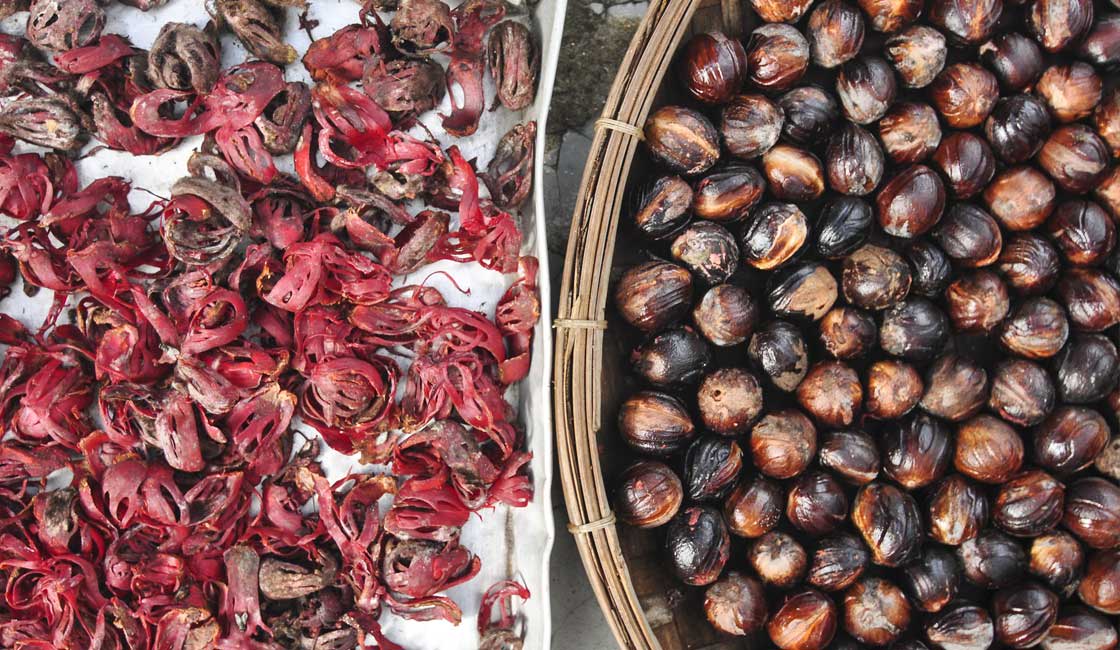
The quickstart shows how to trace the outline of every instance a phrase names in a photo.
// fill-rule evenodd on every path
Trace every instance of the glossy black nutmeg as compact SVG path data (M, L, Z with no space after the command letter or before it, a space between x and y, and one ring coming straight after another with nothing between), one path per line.
M1017 32L1000 33L979 47L980 58L984 65L995 74L1004 90L1008 92L1024 91L1032 86L1042 74L1044 66L1043 54L1035 40Z
M988 266L996 262L1002 250L1003 244L1002 233L998 224L992 216L976 205L965 203L957 203L952 206L931 234L940 247L960 268L976 268Z
M892 423L885 427L880 437L879 447L881 451L883 472L890 478L908 490L914 490L925 486L942 477L951 463L953 452L952 432L945 423L924 413L918 413L900 422Z
M1072 337L1054 360L1057 387L1062 401L1071 404L1086 404L1103 399L1115 388L1120 378L1120 356L1115 345L1105 336L1098 334L1081 334Z
M875 216L871 205L865 200L857 197L841 196L830 200L821 210L813 229L814 247L816 254L829 259L840 259L853 252L867 241L875 224Z
M686 584L694 586L709 585L717 580L728 560L730 541L727 527L719 511L709 506L691 506L681 511L669 524L666 533L666 544L670 567L677 578Z
M999 487L992 509L994 523L1006 533L1019 537L1036 537L1054 528L1062 518L1065 493L1065 488L1056 478L1041 470L1034 469L1021 472Z
M848 588L863 574L870 562L870 552L857 536L847 532L841 532L821 539L813 553L810 564L807 580L811 585L824 591L838 591Z
M917 555L923 534L923 526L917 503L911 495L889 484L873 482L863 487L858 493L852 506L851 520L869 548L874 563L890 567L898 567L912 560Z
M952 550L942 546L930 545L923 552L919 558L903 567L901 575L901 585L911 601L920 611L933 613L940 611L956 597L959 586L961 571L960 562Z
M1032 431L1034 463L1059 475L1068 475L1088 467L1105 448L1111 435L1111 431L1106 420L1098 411L1084 406L1062 405Z
M1035 0L1030 3L1026 19L1028 29L1032 35L1047 52L1054 53L1064 51L1076 45L1091 29L1094 17L1093 0Z
M739 41L720 32L713 32L694 35L685 46L678 63L678 75L687 92L694 98L702 102L712 104L725 104L740 90L747 77L747 62L745 50Z
M728 493L737 481L742 469L742 453L738 445L734 440L720 436L702 436L694 441L689 447L684 457L683 486L690 501L707 501L721 498Z
M951 261L944 251L936 244L925 239L921 239L913 242L902 251L912 267L911 293L930 298L939 297L943 292L950 280L953 272Z
M932 302L923 298L910 298L885 311L879 333L880 347L888 354L910 360L917 361L928 360L942 350L948 340L949 332L949 321L943 311Z
M836 82L836 89L844 115L849 121L863 125L870 124L881 118L894 102L897 92L897 81L890 65L880 57L862 57L851 60L842 66Z
M801 249L805 243L809 232L808 220L804 213L793 203L765 203L753 213L740 234L740 244L744 262L759 270L770 270L782 265L792 259Z
M1051 131L1051 119L1046 104L1034 95L1021 94L998 99L984 125L984 133L994 152L1006 163L1015 164L1027 161L1041 149Z
M723 226L709 221L696 221L687 227L673 239L670 249L673 260L686 268L702 282L709 285L719 284L729 279L740 266L740 251L735 236Z
M989 529L981 532L978 536L963 543L957 549L958 556L961 561L965 577L974 584L985 589L999 589L1013 585L1018 582L1025 576L1028 563L1027 555L1019 543L1012 538L994 529Z
M711 361L711 350L707 342L690 327L681 327L664 331L647 340L632 353L632 360L634 371L647 382L657 387L664 387L697 383Z
M1103 263L1115 248L1117 239L1116 227L1111 216L1099 205L1092 201L1076 199L1061 203L1047 221L1045 225L1045 231L1068 263L1074 265L1095 265Z
M787 495L786 517L796 529L810 535L819 536L831 533L847 519L848 511L848 500L843 488L837 480L827 473L818 471L804 473L795 480Z
M638 452L661 456L669 456L683 449L695 435L694 425L683 403L675 397L664 393L653 391L642 391L625 400L619 410L618 422L619 430L626 442Z
M693 198L693 191L691 186L678 176L663 176L658 178L642 198L639 206L632 218L639 231L644 235L652 239L661 239L670 237L686 226L691 218L691 209Z
M840 118L840 110L835 98L829 93L817 86L807 85L787 91L779 98L778 103L785 115L785 120L782 133L786 139L800 146L813 147L822 139L830 135Z
M748 346L748 357L778 389L788 392L795 390L807 373L809 365L807 347L799 329L790 323L782 321L771 321L760 326L752 337Z
M958 131L949 134L941 142L933 156L934 163L947 180L949 189L956 199L967 199L976 196L988 185L995 173L995 160L991 148L985 140L971 133Z
M1088 477L1071 482L1066 493L1065 510L1062 520L1062 525L1087 546L1097 549L1113 549L1120 546L1120 487L1115 482L1099 477ZM1116 597L1120 603L1120 593Z
M1040 643L1058 617L1059 599L1057 595L1040 585L1029 583L1020 586L1004 589L998 592L993 600L994 625L997 641L1011 648L1030 648Z

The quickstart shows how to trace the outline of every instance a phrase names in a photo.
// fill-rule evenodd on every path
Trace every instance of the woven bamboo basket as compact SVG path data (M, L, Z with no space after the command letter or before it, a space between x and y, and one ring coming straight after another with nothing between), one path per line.
M625 357L633 342L607 309L608 297L620 270L638 253L625 236L619 238L619 223L626 213L627 187L639 183L645 169L641 160L635 161L642 125L653 106L664 103L673 91L664 80L679 46L692 34L714 29L739 37L751 23L740 0L653 0L627 51L596 127L573 217L555 326L554 412L560 473L570 521L569 531L574 534L589 580L620 646L627 649L708 650L750 647L746 642L718 636L703 617L697 590L685 590L667 574L657 533L615 525L610 502L613 479L630 458L616 432L616 410L626 386Z

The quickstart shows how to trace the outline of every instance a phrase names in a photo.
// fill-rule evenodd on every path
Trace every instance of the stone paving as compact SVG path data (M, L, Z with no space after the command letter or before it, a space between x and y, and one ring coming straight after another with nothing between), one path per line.
M632 35L647 7L647 3L576 0L569 0L560 60L548 123L548 145L546 150L544 186L554 306L558 294L573 207L591 142L590 138L592 123L599 115L606 96ZM552 650L608 650L615 647L614 640L588 583L576 547L566 527L568 520L557 473L553 493L556 539L551 560Z

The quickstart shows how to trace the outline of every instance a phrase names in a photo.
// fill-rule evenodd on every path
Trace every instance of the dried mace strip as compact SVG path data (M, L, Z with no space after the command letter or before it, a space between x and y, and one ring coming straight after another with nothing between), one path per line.
M539 54L529 29L522 23L507 20L500 23L491 30L487 46L488 66L497 88L497 100L509 110L521 110L527 108L533 101L535 97L539 66Z

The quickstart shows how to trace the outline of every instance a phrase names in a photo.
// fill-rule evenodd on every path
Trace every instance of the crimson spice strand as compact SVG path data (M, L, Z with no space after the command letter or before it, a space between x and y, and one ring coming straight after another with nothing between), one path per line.
M621 524L653 529L665 545L667 570L703 594L701 615L725 635L754 635L784 650L869 647L904 649L981 650L991 647L1104 650L1116 648L1120 587L1120 477L1115 430L1120 414L1120 259L1115 225L1120 218L1120 93L1113 78L1120 65L1120 4L1087 0L750 0L752 30L740 40L718 33L697 34L679 50L666 104L644 124L644 148L654 181L632 188L631 230L642 248L616 280L614 307L634 348L630 393L619 412L618 431L636 457L614 493Z
M522 507L533 498L524 435L504 394L529 372L532 331L540 314L537 260L522 256L518 212L531 190L535 123L519 124L502 138L485 170L415 127L418 116L452 94L443 129L459 137L476 131L486 103L519 111L533 102L537 78L537 47L527 26L509 19L503 0L369 2L355 10L354 24L313 41L301 60L315 83L286 82L284 69L302 54L283 41L281 27L304 0L215 0L206 26L166 23L148 52L105 29L105 8L93 0L0 1L0 14L26 13L26 35L0 35L0 212L7 218L0 250L0 275L6 296L20 276L24 292L53 291L53 306L44 323L23 323L1 314L0 441L0 648L333 650L368 646L401 649L381 631L382 616L461 623L462 609L442 592L475 578L482 564L459 537L471 514L501 504ZM73 161L88 141L137 156L159 155L193 135L206 136L169 194L138 214L129 206L129 179L80 177ZM393 279L439 259L473 263L510 277L493 317L448 305L444 295L426 283L394 287ZM523 645L517 603L531 595L523 585L505 580L480 591L479 646L492 650ZM390 471L353 474L332 484L318 461L323 444ZM231 31L253 56L223 71L220 34ZM294 154L295 176L279 171L273 157ZM294 436L297 417L321 436ZM163 4L162 0L130 0L142 11ZM493 78L496 97L485 96L484 76ZM48 485L47 478L69 474L69 484Z

